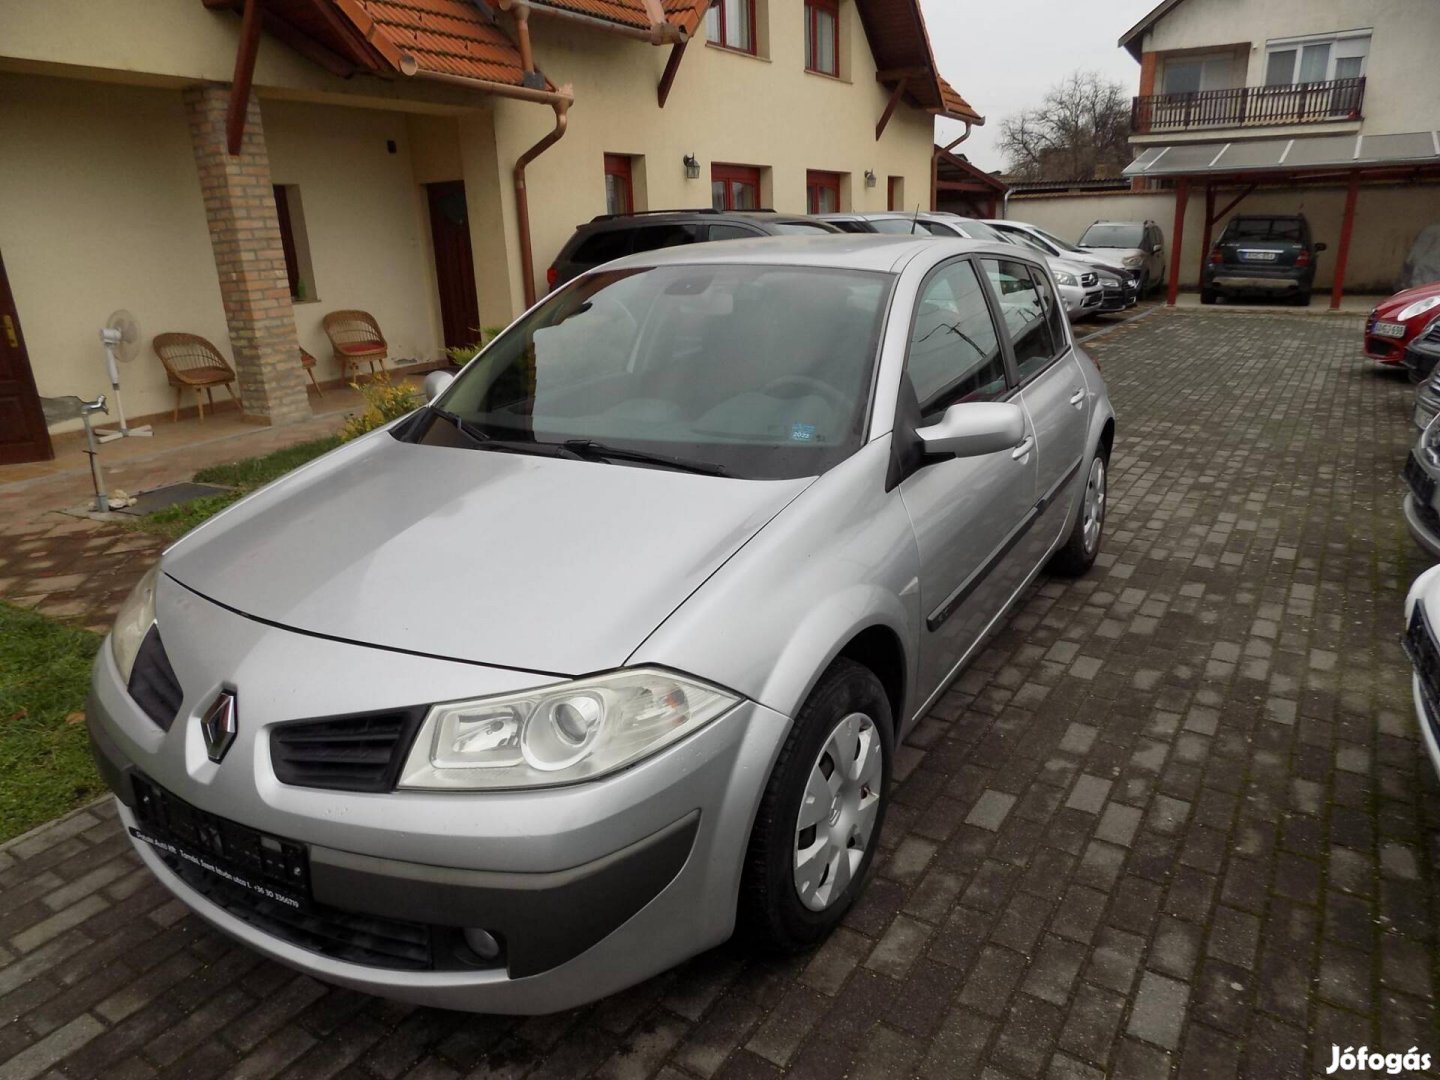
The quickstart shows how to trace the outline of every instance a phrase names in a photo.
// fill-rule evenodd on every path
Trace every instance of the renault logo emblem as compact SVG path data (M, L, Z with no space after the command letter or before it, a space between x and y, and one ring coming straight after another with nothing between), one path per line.
M236 698L233 692L222 690L201 717L201 729L209 758L215 762L221 761L236 737L237 729Z

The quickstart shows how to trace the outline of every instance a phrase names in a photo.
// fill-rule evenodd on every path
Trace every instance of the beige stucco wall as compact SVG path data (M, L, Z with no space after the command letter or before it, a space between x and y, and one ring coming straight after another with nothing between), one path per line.
M1263 85L1267 40L1370 28L1373 32L1366 69L1367 80L1362 131L1368 135L1434 129L1440 124L1440 66L1434 59L1440 52L1440 13L1435 0L1184 0L1144 33L1142 50L1158 52L1251 42L1244 85Z
M1347 292L1391 292L1404 260L1421 227L1440 222L1440 186L1389 186L1361 188L1346 275ZM1174 192L1157 192L1011 198L1007 217L1032 223L1071 241L1078 240L1086 227L1095 220L1155 220L1169 245L1174 227ZM1344 187L1258 190L1238 206L1234 213L1306 213L1316 239L1329 245L1318 261L1317 286L1331 285L1339 239L1345 192ZM1180 283L1190 288L1198 283L1204 224L1204 199L1192 193L1188 203L1183 243ZM1235 193L1218 193L1216 207L1223 207ZM1226 218L1214 227L1218 237Z
M159 361L149 349L148 337L170 329L203 334L229 353L226 323L180 92L0 73L0 143L5 149L0 175L0 248L20 316L38 391L45 396L109 392L98 331L113 310L126 307L138 317L147 340L140 356L122 369L122 385L128 414L137 415L169 409L174 402Z

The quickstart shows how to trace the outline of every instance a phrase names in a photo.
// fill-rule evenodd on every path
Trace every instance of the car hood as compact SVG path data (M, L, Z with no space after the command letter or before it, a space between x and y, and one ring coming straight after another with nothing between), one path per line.
M614 464L410 444L379 431L295 472L213 519L166 552L162 570L200 595L252 617L309 633L387 648L561 675L574 675L618 666L686 597L812 481L749 481Z
M1440 295L1440 281L1422 285L1396 293L1378 304L1374 310L1375 315L1381 318L1394 319L1400 311L1412 303ZM1427 321L1434 316L1436 309L1432 308L1420 317Z

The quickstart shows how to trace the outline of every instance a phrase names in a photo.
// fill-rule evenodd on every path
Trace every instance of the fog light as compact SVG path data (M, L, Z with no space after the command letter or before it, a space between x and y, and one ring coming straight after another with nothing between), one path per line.
M464 928L463 937L470 950L483 960L492 960L498 957L502 948L494 936L485 930L476 928Z

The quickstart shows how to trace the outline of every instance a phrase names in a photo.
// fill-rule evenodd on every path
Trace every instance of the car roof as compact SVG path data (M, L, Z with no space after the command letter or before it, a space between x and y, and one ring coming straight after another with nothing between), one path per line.
M604 265L606 269L703 264L755 264L803 266L894 273L918 255L929 254L938 258L975 252L995 254L1014 259L1016 250L1006 245L961 239L880 234L838 233L818 236L790 235L678 246L630 255Z
M793 213L784 213L766 210L731 210L719 211L709 208L680 208L619 215L599 215L577 227L577 231L597 231L616 230L677 221L691 222L695 221L722 222L739 219L758 224L782 224L794 222L814 223L818 220L815 216Z
M1114 220L1103 219L1093 221L1091 225L1103 225L1107 226L1114 225L1149 225L1155 223L1150 219L1141 220L1139 219L1120 219Z

